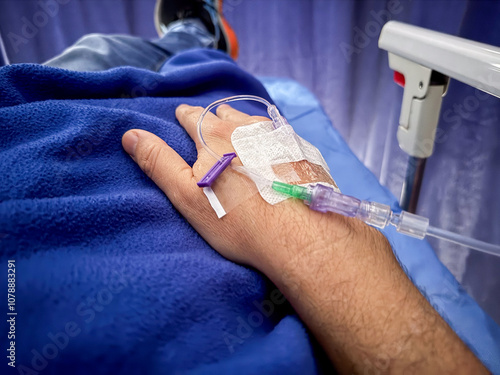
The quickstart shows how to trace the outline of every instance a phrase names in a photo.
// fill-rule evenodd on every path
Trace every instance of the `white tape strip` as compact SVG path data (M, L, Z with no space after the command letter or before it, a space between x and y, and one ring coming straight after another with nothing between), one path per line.
M215 194L211 187L206 187L202 189L204 193L208 199L212 207L216 213L219 219L226 215L226 212L222 206L219 200Z

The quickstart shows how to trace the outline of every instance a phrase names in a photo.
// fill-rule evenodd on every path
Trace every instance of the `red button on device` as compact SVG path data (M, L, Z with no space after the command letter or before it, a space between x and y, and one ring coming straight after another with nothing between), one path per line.
M406 86L405 85L405 78L403 74L399 72L395 71L394 72L394 81L399 85L402 87Z

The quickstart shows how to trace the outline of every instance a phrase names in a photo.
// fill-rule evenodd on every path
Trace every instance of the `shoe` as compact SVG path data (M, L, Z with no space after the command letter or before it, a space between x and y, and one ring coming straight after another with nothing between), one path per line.
M237 58L239 50L238 40L234 31L222 15L222 0L157 0L155 10L155 26L159 36L163 36L168 25L174 21L191 18L199 19L205 26L210 33L219 38L216 41L216 48L229 54L233 59Z

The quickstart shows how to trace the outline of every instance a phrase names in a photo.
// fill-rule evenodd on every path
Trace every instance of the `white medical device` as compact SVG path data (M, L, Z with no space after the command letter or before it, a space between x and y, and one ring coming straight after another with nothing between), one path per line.
M410 156L400 202L402 208L411 212L415 212L426 159L432 154L442 100L448 88L449 78L453 78L492 95L500 97L500 48L394 21L384 24L379 40L379 48L388 51L389 65L395 72L395 80L404 87L403 100L397 136L400 148Z

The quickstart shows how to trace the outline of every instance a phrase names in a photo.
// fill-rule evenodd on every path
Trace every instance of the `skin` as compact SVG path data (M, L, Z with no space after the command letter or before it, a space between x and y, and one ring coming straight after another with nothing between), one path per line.
M357 220L334 214L322 214L309 209L301 202L289 200L274 206L267 204L259 195L250 193L247 178L231 169L226 170L222 188L235 194L234 200L243 202L221 219L217 218L206 197L196 184L216 160L203 149L196 136L196 123L204 108L181 105L176 109L176 117L195 142L198 150L198 159L192 168L160 138L143 130L133 129L124 134L122 141L124 149L141 168L159 187L181 213L212 247L229 260L256 268L268 276L286 297L322 346L340 373L395 373L416 374L427 373L480 374L488 372L409 280L397 261L386 238L378 231ZM235 127L269 119L249 116L225 105L218 108L217 115L209 114L204 121L204 137L213 150L219 154L234 151L230 141L231 134ZM238 164L240 160L234 159L232 164Z

